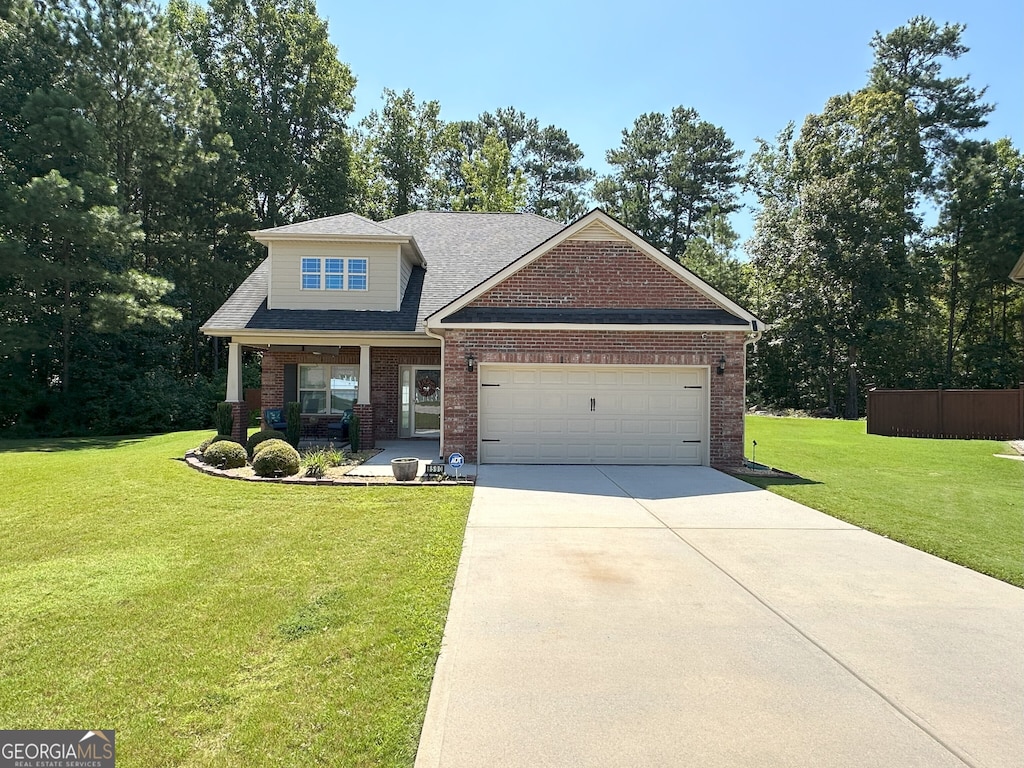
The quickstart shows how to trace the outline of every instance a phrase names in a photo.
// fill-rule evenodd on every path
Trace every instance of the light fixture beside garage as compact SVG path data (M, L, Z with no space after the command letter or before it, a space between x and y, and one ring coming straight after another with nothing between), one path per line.
M725 371L726 362L727 362L726 358L723 354L718 361L717 372L718 375L723 375Z
M473 352L468 352L465 357L466 363L466 370L471 373L474 371L476 358Z

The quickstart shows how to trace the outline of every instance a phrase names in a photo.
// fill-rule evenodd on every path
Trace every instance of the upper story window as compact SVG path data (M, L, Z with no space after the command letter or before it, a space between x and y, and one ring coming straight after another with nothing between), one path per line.
M301 287L305 290L349 290L364 291L368 289L368 262L366 258L305 257L301 258Z

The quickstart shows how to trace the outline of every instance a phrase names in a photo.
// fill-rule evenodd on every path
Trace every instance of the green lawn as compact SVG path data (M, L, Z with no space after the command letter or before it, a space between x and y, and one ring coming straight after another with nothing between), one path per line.
M471 497L469 488L312 488L240 482L208 477L186 467L180 456L209 433L183 433L135 439L0 442L0 524L4 533L0 575L0 724L5 728L116 728L118 766L408 766L413 763Z
M1006 443L995 441L930 440L866 435L866 422L748 416L745 451L750 458L752 440L757 440L756 461L798 474L805 482L752 479L755 484L867 529L1011 583L1024 587L1024 462L995 458L994 453L1013 453Z

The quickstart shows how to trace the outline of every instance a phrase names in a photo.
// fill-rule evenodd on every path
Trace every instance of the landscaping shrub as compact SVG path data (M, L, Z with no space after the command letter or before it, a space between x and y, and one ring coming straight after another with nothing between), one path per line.
M246 446L250 457L254 456L256 452L256 447L260 444L268 440L275 439L284 440L286 435L278 430L270 429L264 429L249 436Z
M358 415L354 413L353 414L349 422L349 439L352 452L358 452L360 449L360 420Z
M217 404L215 415L215 424L218 434L224 435L228 435L232 434L233 428L233 422L232 405L227 402L221 402Z
M230 435L217 434L201 442L197 448L196 451L201 458L207 448L212 444L219 441L228 440L234 441Z
M327 448L320 448L308 451L302 456L302 464L305 468L305 476L312 477L318 478L323 477L328 469L338 466L343 459L343 455L332 447Z
M253 459L258 455L266 448L279 445L290 446L284 439L276 438L271 438L273 439L266 440L256 445L253 451L252 457Z
M289 402L286 406L286 411L285 415L287 424L287 440L293 447L297 449L301 436L301 411L299 402Z
M202 458L205 463L221 469L229 469L243 467L247 464L247 452L241 444L229 439L220 439L210 444L203 453Z
M253 467L257 475L263 477L282 477L297 474L300 467L300 457L297 451L287 443L268 445L258 452L253 461Z

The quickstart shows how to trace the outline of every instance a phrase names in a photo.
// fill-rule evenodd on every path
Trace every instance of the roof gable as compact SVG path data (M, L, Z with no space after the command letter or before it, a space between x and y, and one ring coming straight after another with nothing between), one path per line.
M1010 278L1015 281L1024 284L1024 255L1023 253L1015 266L1011 271Z
M659 310L681 310L713 313L707 317L733 317L730 322L706 323L696 320L674 324L739 324L755 330L765 327L759 319L599 209L595 209L551 238L426 318L427 326L443 327L449 324L471 323L470 318L502 322L498 315L481 311L483 307L527 308L546 311L551 321L537 320L537 312L529 313L534 322L573 322L556 318L570 310L580 317L579 310L606 308L620 313L627 310L656 310L652 316L641 323L658 324L670 316ZM615 259L616 281L612 284L599 274L603 259ZM724 311L725 315L714 314L716 310Z

